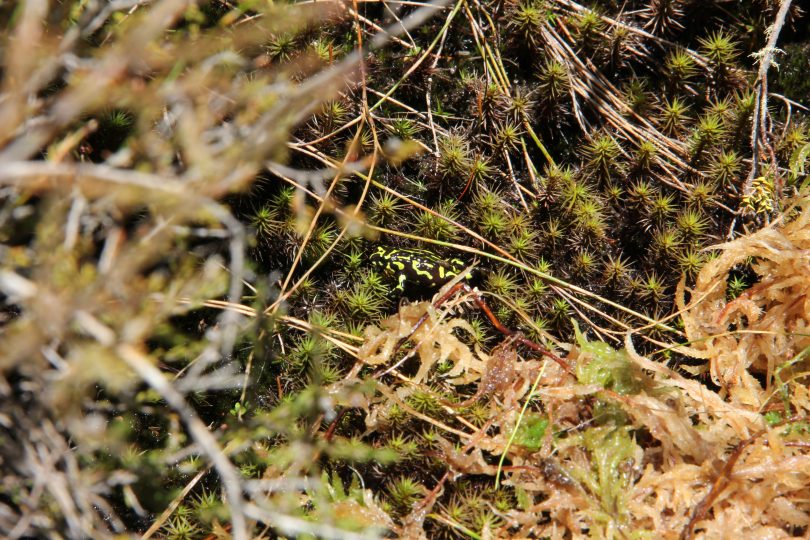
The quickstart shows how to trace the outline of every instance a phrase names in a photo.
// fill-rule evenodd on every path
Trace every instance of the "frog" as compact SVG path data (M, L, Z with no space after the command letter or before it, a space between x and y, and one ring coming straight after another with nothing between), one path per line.
M462 273L468 265L463 260L456 258L445 259L430 251L420 249L383 246L376 246L369 258L370 264L388 277L396 279L397 284L395 290L403 294L407 290L423 293L428 292L432 293L448 282ZM468 280L473 278L472 273L467 272L463 279Z

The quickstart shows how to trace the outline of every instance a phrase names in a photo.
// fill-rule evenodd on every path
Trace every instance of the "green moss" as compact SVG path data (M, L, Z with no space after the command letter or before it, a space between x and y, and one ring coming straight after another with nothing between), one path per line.
M676 208L675 197L671 194L664 194L658 193L653 199L646 209L650 218L654 221L659 223L666 219Z
M456 235L456 228L441 217L426 211L422 211L417 215L414 227L414 232L419 235L438 240L448 240Z
M541 2L537 2L530 0L525 0L520 2L507 13L507 27L512 33L521 37L524 43L532 46L536 45L541 36L541 29L547 17L547 13L545 8Z
M589 196L583 198L576 203L573 209L574 220L577 226L593 221L597 221L604 222L603 203Z
M643 116L647 115L651 106L653 98L648 90L646 80L634 78L624 87L624 95L625 101L634 113ZM621 51L621 53L626 54L626 51Z
M385 192L380 194L371 195L369 216L374 224L385 226L396 222L397 216L406 208L400 203L399 199L389 193Z
M543 233L543 238L547 246L553 248L565 238L565 228L558 219L552 218L547 221Z
M334 353L334 345L322 338L310 334L306 334L296 338L293 346L288 357L285 359L286 369L303 369L314 363L319 363L331 357Z
M503 525L505 521L504 518L483 506L473 517L472 524L472 529L476 531L487 531L496 530Z
M698 181L688 192L686 195L686 199L689 204L697 208L702 208L710 205L715 200L716 194L716 189L714 185L703 181Z
M578 181L571 177L566 183L561 186L561 202L569 213L574 214L574 210L576 206L586 201L592 201L595 196L593 188L587 183L583 181Z
M670 84L676 87L680 87L686 83L696 75L698 70L693 56L683 48L677 48L669 53L665 62L665 73L669 80Z
M501 236L505 232L507 224L507 217L504 212L499 209L492 210L486 210L480 217L478 225L482 233L496 238Z
M703 152L722 142L727 133L727 129L723 120L719 115L712 113L707 113L698 118L698 122L691 135L689 141L691 154L695 160L699 159Z
M633 183L628 191L628 194L633 202L637 205L643 208L648 206L654 199L658 191L646 180L638 180Z
M712 164L710 170L710 174L717 184L724 185L730 184L736 180L740 171L742 165L741 158L734 150L723 150Z
M344 262L344 266L347 271L352 272L357 272L361 269L365 262L365 257L363 253L357 249L352 249L349 253L345 254L343 258Z
M579 349L579 354L576 369L576 376L580 383L597 385L620 394L637 394L643 387L640 371L630 359L625 350L616 350L608 344L600 341L588 341L582 333L575 327L576 338Z
M389 132L403 140L410 140L414 138L420 130L419 126L410 119L403 117L393 118L388 125Z
M525 448L530 451L537 451L542 447L549 424L549 419L545 416L531 413L525 415L518 426L515 434L514 443Z
M627 428L598 427L587 430L582 437L591 459L591 470L579 472L578 476L600 503L601 517L597 517L597 521L614 522L616 528L630 517L628 504L635 478L633 466L640 466L636 461L641 457L640 448L630 435Z
M552 274L552 266L550 262L545 259L541 257L536 263L535 268L538 272L545 274Z
M292 297L297 300L311 298L313 294L318 288L318 283L314 279L310 277L305 277L301 282L293 294Z
M777 149L780 154L786 158L789 158L791 163L796 162L795 158L802 152L806 152L807 145L810 144L810 134L806 123L802 122L791 125L790 127L779 140Z
M529 262L536 256L538 240L537 234L527 229L513 234L509 236L507 246L507 251L520 260L524 262Z
M209 525L216 521L219 522L226 522L230 516L227 507L225 507L220 497L216 492L203 490L200 494L194 497L192 503L192 507L196 518L203 523Z
M620 153L620 149L618 144L614 138L608 134L603 134L591 140L585 147L584 150L588 166L593 173L602 178L608 178L616 167L618 157Z
M517 281L513 275L506 270L499 269L490 273L487 277L487 291L507 297L511 297L517 288Z
M612 205L617 205L621 203L625 194L624 189L620 185L616 184L608 183L604 189L604 196L607 202L608 202Z
M739 297L749 286L746 280L741 276L734 276L728 281L726 294L729 299L733 299Z
M635 153L634 157L636 169L642 171L648 171L654 163L658 150L654 143L647 141L642 141Z
M425 414L436 414L441 409L441 405L437 399L436 395L432 392L420 390L416 390L407 397L406 400L407 404L416 410Z
M472 329L471 336L471 340L473 344L479 345L483 345L488 339L487 328L482 321L478 319L473 320L469 321Z
M360 282L357 282L352 284L350 289L340 288L334 291L334 303L335 307L350 317L366 321L380 315L386 303L385 298L381 294L370 287Z
M478 218L480 220L483 215L487 213L497 212L505 216L506 209L503 201L501 195L495 192L484 189L479 189L474 198L472 207L471 209Z
M689 248L680 255L678 260L679 268L687 277L695 277L705 262L705 257L703 253L693 248Z
M538 81L538 86L540 98L547 103L554 103L561 100L568 92L570 84L569 75L565 65L555 60L546 60L539 70L537 75Z
M579 11L575 22L576 36L578 42L583 49L588 50L594 49L601 39L605 24L598 12L593 9L586 9Z
M333 224L329 223L322 225L318 225L313 231L304 249L304 261L311 263L319 259L334 242L337 237L337 230Z
M683 127L689 120L689 107L680 97L676 96L671 99L665 99L660 112L660 128L663 133L671 136L675 136L682 132Z
M391 287L383 275L373 269L366 269L359 273L359 282L360 286L371 292L381 296L386 296L391 292Z
M388 495L388 499L396 511L401 515L405 515L411 508L425 493L425 488L418 482L406 476L403 476L388 483L386 490Z
M188 517L182 515L176 510L174 516L170 517L162 529L164 535L167 540L192 540L197 538L202 531L194 521Z
M548 288L546 284L542 279L538 278L532 278L529 284L528 293L533 299L537 300L541 299L547 294Z
M739 55L739 50L738 45L729 32L721 29L710 34L706 37L699 39L700 51L711 63L714 68L728 68L736 60Z
M270 38L266 45L266 51L269 57L274 60L282 63L290 61L298 45L294 35L287 33L282 33Z
M471 508L463 501L454 498L442 508L443 514L448 518L450 522L459 524L471 521Z
M464 408L463 413L464 416L469 422L478 427L482 426L490 419L491 413L490 407L486 404L482 403L476 403Z
M603 264L603 268L602 279L604 283L612 285L620 285L626 282L630 274L630 264L628 260L619 255L614 257L611 253Z
M527 333L529 337L537 342L544 342L547 337L546 333L550 330L550 322L545 317L534 317L528 326Z
M439 155L437 164L437 168L441 175L446 177L451 176L465 178L469 175L469 171L471 162L471 154L467 143L463 137L457 134L451 134L439 140Z
M468 177L471 181L480 182L487 180L493 175L494 169L490 164L489 159L481 155L477 155L472 160L469 167Z
M594 274L598 267L598 261L594 255L594 254L586 250L576 254L572 262L572 273L576 276L582 278L586 278Z
M528 214L520 212L510 212L508 216L507 230L511 235L515 235L525 233L531 233L532 232L533 225Z
M691 209L686 209L677 216L676 222L678 230L686 240L699 240L706 232L709 225L708 221L701 212Z
M659 277L657 273L653 271L647 274L643 280L641 292L642 296L648 299L655 304L661 302L665 296L667 287L663 280Z
M524 133L519 124L511 121L507 121L496 127L493 140L495 150L510 152L515 151L519 148L522 137Z
M516 121L521 121L528 118L532 115L536 105L535 100L531 97L532 93L523 86L519 86L513 89L511 96L507 96L508 105L507 109Z
M555 298L552 302L550 308L550 314L553 320L559 323L566 321L570 315L571 311L569 303L563 298Z
M345 103L336 100L327 102L322 105L320 114L317 119L321 128L320 133L325 134L334 130L344 123L348 116L349 110Z

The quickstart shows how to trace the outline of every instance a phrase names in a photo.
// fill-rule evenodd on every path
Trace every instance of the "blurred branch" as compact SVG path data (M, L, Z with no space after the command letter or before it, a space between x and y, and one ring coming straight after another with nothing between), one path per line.
M316 523L292 516L274 513L259 507L254 504L247 504L244 510L246 515L258 521L263 521L271 524L288 535L311 535L321 538L333 540L375 540L383 537L380 533L371 531L360 534L351 532L329 525Z
M182 418L190 434L201 450L209 459L219 474L228 499L233 527L233 535L236 540L248 540L248 532L244 509L245 505L241 480L238 472L219 446L218 442L194 410L164 376L162 372L154 366L151 360L130 345L123 344L116 347L117 354L175 410Z
M159 344L181 297L196 295L185 288L200 283L211 287L211 297L223 297L222 265L206 275L228 245L228 305L241 305L245 279L246 229L221 199L248 189L267 162L287 173L300 173L316 190L333 171L300 171L282 164L290 131L353 81L362 56L396 40L440 11L446 0L420 6L407 17L365 41L367 45L323 70L306 57L296 65L304 76L287 76L265 61L267 34L300 28L337 10L340 3L327 1L302 12L300 7L232 6L225 17L208 18L189 0L95 0L63 5L52 15L46 0L30 0L21 4L2 52L3 74L0 90L0 177L11 229L33 214L23 261L8 258L0 270L0 284L9 314L2 342L10 353L0 361L0 388L16 416L31 408L30 422L0 415L1 462L22 463L13 475L22 503L0 501L0 527L22 537L60 526L71 537L99 537L127 530L115 513L125 507L137 514L166 500L144 497L129 467L139 467L140 453L166 451L162 447L143 449L139 433L113 432L113 424L132 412L170 423L167 448L190 459L200 456L220 477L236 540L251 535L249 519L258 519L290 535L313 534L327 538L379 538L378 532L348 533L338 525L313 523L278 508L259 505L258 493L245 492L242 476L224 443L230 433L214 432L201 418L191 394L222 388L239 361L232 356L244 314L237 309L222 310L216 325L200 324L198 341L182 345L192 360L173 382L162 363L175 361ZM148 532L171 526L170 517L197 482L193 482ZM380 156L348 164L340 174L361 174ZM167 486L175 481L160 470L156 479L136 478L150 485ZM119 129L123 139L107 146L108 129ZM145 383L154 405L134 393ZM87 418L98 411L100 423L93 432ZM24 393L43 394L31 404L19 398ZM3 256L18 246L2 244ZM14 431L10 446L5 449L6 433ZM166 305L152 301L158 290ZM93 392L105 392L103 406ZM22 380L5 381L7 372ZM131 449L138 456L125 462Z
M792 0L782 0L780 7L773 25L768 29L769 39L764 48L755 55L759 57L760 62L756 84L756 97L752 123L751 143L752 149L752 163L750 171L742 191L744 196L751 193L754 179L759 175L760 159L760 148L763 147L768 150L772 160L775 164L775 156L768 140L769 132L768 122L769 118L768 107L768 84L767 73L774 61L775 53L780 51L775 47L791 6ZM781 189L776 188L777 195L781 193Z
M111 189L117 187L132 187L138 189L139 200L172 206L175 212L173 216L176 220L191 219L204 211L216 218L229 232L230 272L230 284L228 296L230 302L238 303L241 299L243 289L245 233L242 224L224 207L213 200L193 191L190 184L157 175L87 163L76 164L35 161L7 162L0 170L0 182L9 185L35 192L50 190L66 190L72 186L80 190L86 197L113 196L130 200L134 195L129 192ZM222 314L222 339L220 345L221 354L226 357L231 353L237 334L238 313L228 311Z

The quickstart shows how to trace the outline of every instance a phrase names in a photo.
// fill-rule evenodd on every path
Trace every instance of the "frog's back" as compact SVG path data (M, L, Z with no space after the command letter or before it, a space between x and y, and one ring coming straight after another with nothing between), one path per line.
M425 250L409 248L397 248L382 246L377 246L369 259L372 264L387 276L396 280L397 284L396 289L402 292L406 290L421 293L433 293L464 270L466 264L461 259L444 259L432 252Z

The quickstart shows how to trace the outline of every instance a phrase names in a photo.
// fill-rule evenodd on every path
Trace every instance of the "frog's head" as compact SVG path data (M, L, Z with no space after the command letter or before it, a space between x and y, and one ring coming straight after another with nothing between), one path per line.
M383 272L390 268L390 264L391 255L394 251L394 249L383 246L376 246L374 251L369 256L369 263L375 268Z

